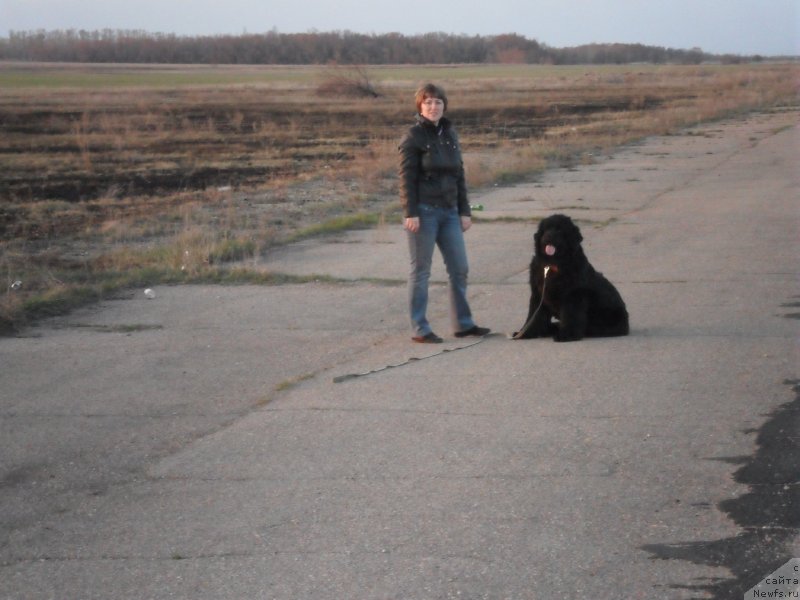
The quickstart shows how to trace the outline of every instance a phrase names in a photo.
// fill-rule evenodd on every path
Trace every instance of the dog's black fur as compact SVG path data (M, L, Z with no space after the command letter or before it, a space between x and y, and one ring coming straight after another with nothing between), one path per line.
M530 266L530 280L531 294L526 326L513 337L521 338L553 337L556 342L576 341L586 337L621 336L629 334L629 321L626 307L617 289L600 273L596 271L585 256L581 244L583 238L577 225L566 215L556 214L542 220L534 236L535 251ZM546 279L544 272L546 265L549 269ZM551 256L546 250L550 246Z

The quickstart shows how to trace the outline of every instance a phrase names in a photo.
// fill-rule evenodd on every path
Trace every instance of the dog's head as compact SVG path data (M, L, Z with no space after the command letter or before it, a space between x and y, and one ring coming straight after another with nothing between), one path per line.
M543 219L540 223L534 236L535 254L546 262L561 262L582 253L581 247L582 237L580 230L570 217L562 214L556 214Z

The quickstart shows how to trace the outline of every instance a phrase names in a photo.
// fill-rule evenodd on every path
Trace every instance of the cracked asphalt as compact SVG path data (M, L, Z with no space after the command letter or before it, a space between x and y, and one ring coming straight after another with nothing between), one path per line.
M336 278L281 286L159 286L150 300L139 289L0 341L0 596L11 599L342 599L736 598L800 551L800 364L798 352L800 225L800 112L785 110L705 124L672 136L649 138L575 168L549 170L534 182L473 193L472 201L486 206L467 236L471 303L478 322L497 332L480 341L455 339L449 331L444 267L436 263L429 316L445 345L412 345L406 313L407 250L400 223L301 242L273 251L254 266L271 271ZM631 336L564 344L543 340L511 341L505 336L523 323L528 304L527 269L536 219L555 212L569 213L583 229L585 254L621 291L631 315Z

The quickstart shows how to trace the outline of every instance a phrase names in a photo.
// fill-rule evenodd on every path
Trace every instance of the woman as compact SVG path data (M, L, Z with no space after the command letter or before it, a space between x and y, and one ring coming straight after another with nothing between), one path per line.
M488 335L490 329L476 326L466 297L468 266L463 234L471 227L471 214L467 196L462 158L456 134L449 120L443 116L447 108L447 97L443 89L433 84L425 84L416 93L417 122L407 132L400 145L400 192L405 214L404 223L409 243L411 266L409 281L409 298L411 323L414 334L412 340L419 343L441 343L443 339L434 333L426 317L428 290L434 246L439 246L448 272L451 307L451 316L456 337Z

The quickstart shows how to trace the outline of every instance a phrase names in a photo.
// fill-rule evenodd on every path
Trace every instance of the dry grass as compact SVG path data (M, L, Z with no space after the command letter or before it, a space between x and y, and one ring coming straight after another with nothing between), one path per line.
M790 64L751 65L584 67L481 66L410 68L382 67L361 74L380 95L373 98L321 96L315 92L326 80L324 71L301 68L224 68L204 70L206 85L165 85L158 68L124 69L124 79L115 68L60 67L51 84L38 76L46 66L0 66L0 326L10 329L35 316L68 310L72 306L142 282L218 279L225 263L255 256L277 243L339 228L383 222L396 212L396 144L413 117L412 93L421 79L438 81L449 91L451 111L464 147L469 186L473 188L525 178L553 164L566 164L649 135L671 133L689 125L755 110L797 104L798 66Z

